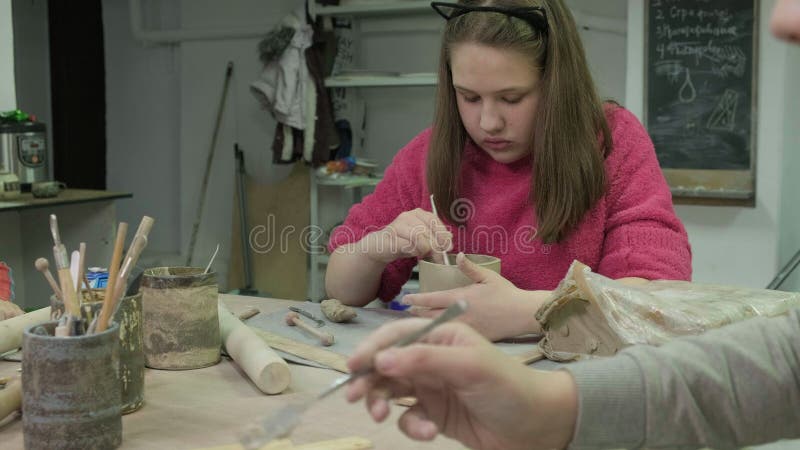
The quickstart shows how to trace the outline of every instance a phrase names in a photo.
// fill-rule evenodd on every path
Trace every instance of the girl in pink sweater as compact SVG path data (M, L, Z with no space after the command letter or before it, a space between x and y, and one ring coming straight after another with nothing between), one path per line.
M491 7L469 12L465 20L448 20L443 36L434 123L398 153L373 193L351 209L343 225L335 230L328 245L332 253L326 276L327 294L351 305L364 305L376 297L391 300L408 279L418 259L446 251L494 255L502 260L501 275L482 269L459 256L458 265L476 284L455 290L404 296L420 315L435 316L457 299L465 299L470 305L464 320L492 340L541 331L534 315L575 259L610 278L691 279L691 254L685 229L673 211L670 191L659 167L651 140L641 124L629 111L612 104L603 105L596 94L574 20L561 0L554 0L547 10L535 7ZM438 8L446 18L465 10ZM440 218L431 213L430 195L433 194Z

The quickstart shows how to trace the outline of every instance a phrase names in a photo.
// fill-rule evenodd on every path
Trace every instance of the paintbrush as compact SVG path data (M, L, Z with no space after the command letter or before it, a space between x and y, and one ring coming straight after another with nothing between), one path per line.
M53 254L54 252L54 261L56 265L65 307L68 314L76 317L80 317L80 308L70 271L70 265L66 249L61 241L58 226L57 218L54 214L50 214L50 226L54 241Z
M245 449L252 450L258 449L275 439L285 438L299 423L305 411L318 401L327 397L356 378L373 373L373 369L369 368L338 378L330 386L311 398L299 403L288 404L269 417L243 431L239 437L240 442ZM467 302L460 300L450 306L440 315L424 327L396 341L392 347L404 347L417 341L437 326L454 318L466 311Z
M92 331L100 332L105 330L113 308L113 295L120 264L122 257L122 253L128 225L126 222L120 222L118 227L110 265L108 269L108 278L103 303L96 326Z
M143 250L147 244L147 237L154 223L154 219L148 216L144 216L126 254L124 262L117 276L112 297L112 307L111 318L115 315L121 304L121 300L127 284L127 280L132 270L135 266Z

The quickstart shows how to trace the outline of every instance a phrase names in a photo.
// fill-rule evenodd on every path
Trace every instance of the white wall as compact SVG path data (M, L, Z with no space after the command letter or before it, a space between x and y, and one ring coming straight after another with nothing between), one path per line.
M144 214L157 219L150 234L145 258L166 259L165 264L169 264L180 251L180 138L180 49L176 47L146 46L134 40L131 31L128 1L104 0L102 6L103 12L106 79L107 168L107 189L116 191L133 192L133 199L117 202L118 220L128 222L131 234ZM165 27L179 26L179 9L174 2L149 2L143 18L150 27L154 22Z
M11 0L0 0L0 111L14 109L16 106L16 99L14 73L13 33L11 4Z
M48 0L12 0L14 40L16 92L17 108L27 113L35 115L38 121L42 122L47 126L48 148L48 167L49 177L53 178L53 156L52 115L50 81L49 28L48 23Z

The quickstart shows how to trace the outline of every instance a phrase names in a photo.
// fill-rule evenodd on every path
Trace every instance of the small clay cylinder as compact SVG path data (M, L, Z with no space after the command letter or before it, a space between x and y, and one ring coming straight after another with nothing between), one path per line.
M146 365L151 368L178 370L201 368L216 364L220 359L221 342L218 311L218 291L215 272L205 273L203 268L181 267L159 267L145 270L142 277L140 289L142 295L144 350Z
M106 331L96 334L65 337L52 336L57 322L42 323L49 335L38 335L33 333L34 325L23 332L22 389L23 431L25 449L108 449L118 447L122 441L120 380L117 376L119 360L119 326L113 322Z
M142 297L140 293L132 296L123 297L118 310L111 320L119 324L120 328L119 336L120 340L119 363L118 377L120 378L121 387L122 413L126 414L136 411L144 404L144 379L145 365L143 347L142 320ZM90 305L94 317L99 314L105 294L105 289L92 289L94 297L90 296L87 290L83 290L82 305ZM50 296L51 312L54 319L58 319L64 312L64 303L54 296ZM90 301L95 298L99 301Z
M453 289L470 285L474 282L463 274L456 264L456 254L447 254L450 265L435 263L432 259L428 258L419 261L419 278L420 292L433 292ZM500 273L501 260L493 256L474 254L465 254L466 258L476 264L482 267L487 268L495 272Z

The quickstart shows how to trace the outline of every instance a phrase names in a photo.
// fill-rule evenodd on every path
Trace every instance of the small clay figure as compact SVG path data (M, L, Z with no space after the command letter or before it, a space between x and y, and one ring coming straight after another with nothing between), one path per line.
M337 323L346 322L356 317L357 314L354 308L344 305L338 299L328 299L321 302L321 309L324 315L330 320Z

